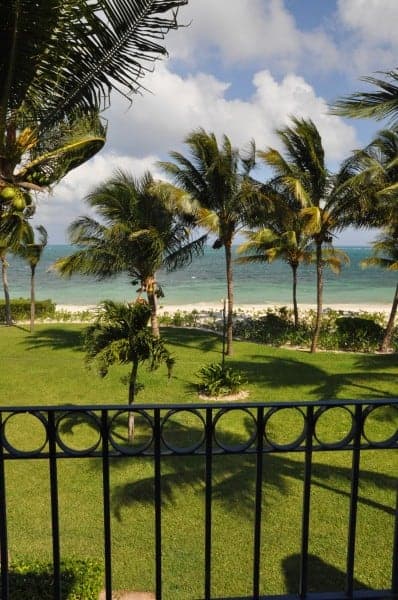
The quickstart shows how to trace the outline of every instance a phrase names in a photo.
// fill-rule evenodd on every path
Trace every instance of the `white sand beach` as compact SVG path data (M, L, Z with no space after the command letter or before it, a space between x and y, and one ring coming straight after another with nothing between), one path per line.
M210 303L202 302L179 305L174 304L170 305L161 304L158 311L160 315L167 314L172 315L178 312L184 312L189 313L195 310L199 313L222 313L222 303ZM324 311L328 309L338 311L345 313L382 313L388 315L391 309L391 305L387 304L340 304L324 303L323 308ZM293 306L285 304L236 304L233 309L238 315L247 316L260 313L264 313L271 309L279 308L286 305L289 310ZM79 313L85 311L96 312L97 305L86 305L56 304L56 311L72 313ZM302 314L310 310L316 310L316 304L299 304L299 310Z

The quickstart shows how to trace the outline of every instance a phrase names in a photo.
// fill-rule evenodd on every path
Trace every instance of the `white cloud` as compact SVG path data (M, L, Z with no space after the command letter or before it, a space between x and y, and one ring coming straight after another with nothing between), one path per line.
M143 156L150 153L163 156L171 150L180 149L182 141L191 130L202 127L219 135L226 133L236 146L243 146L253 137L260 148L276 143L275 128L287 124L291 115L312 118L319 128L324 140L327 155L330 160L340 160L357 145L354 128L341 120L327 114L327 104L302 77L292 74L286 75L281 81L277 81L268 70L259 71L253 78L253 95L246 100L229 99L225 96L229 86L210 75L200 74L185 78L170 72L164 64L147 82L154 94L136 99L131 110L122 112L117 102L110 111L110 143L120 152Z
M396 0L338 0L337 6L341 27L347 30L348 34L342 49L342 57L347 68L357 74L365 75L374 71L389 70L396 67L396 60L398 49L398 38L396 34L396 25L398 21L398 4Z
M338 51L330 36L320 28L303 32L298 28L293 15L286 8L282 0L201 0L192 0L180 13L180 22L190 22L190 26L169 35L167 39L167 46L172 57L181 59L193 64L197 63L197 59L209 58L218 54L226 64L245 64L252 62L270 65L274 63L279 67L290 70L294 69L300 64L312 65L316 69L324 70L338 64Z

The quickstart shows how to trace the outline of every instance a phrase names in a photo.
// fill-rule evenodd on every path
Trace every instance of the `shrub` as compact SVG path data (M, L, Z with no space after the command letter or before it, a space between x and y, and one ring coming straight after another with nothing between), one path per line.
M13 320L25 320L30 318L31 303L29 299L20 298L11 300L11 312ZM55 304L52 300L48 299L46 300L37 300L35 303L35 313L36 317L54 317L55 311ZM0 300L0 319L2 322L5 318L5 304L4 300Z
M371 351L378 348L383 338L383 327L373 319L364 317L351 316L349 317L341 317L336 320L336 325L339 348L348 350L359 351Z
M10 586L10 600L20 600L24 599L35 600L52 600L54 596L53 564L36 561L16 561L10 568L9 576ZM61 562L61 574L62 600L97 600L102 586L102 570L97 562L90 560L69 559Z
M198 386L200 391L205 394L211 396L217 396L237 393L242 385L248 382L242 373L233 369L230 367L226 367L219 363L209 363L201 368L197 376L201 379L201 381Z

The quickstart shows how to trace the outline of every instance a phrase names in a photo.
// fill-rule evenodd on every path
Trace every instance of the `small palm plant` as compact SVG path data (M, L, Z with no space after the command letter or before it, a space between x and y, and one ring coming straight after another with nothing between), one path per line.
M115 364L132 364L129 378L128 401L129 406L133 404L138 390L137 377L140 363L148 362L151 370L158 368L161 363L165 363L168 371L168 377L170 378L174 360L164 345L162 339L154 336L147 325L151 315L151 309L147 302L142 301L131 304L125 304L107 300L102 302L98 316L94 324L90 325L84 332L84 344L86 352L86 360L88 364L96 363L99 375L104 378L107 374L109 367ZM128 421L128 439L131 444L133 440L134 432L134 415L130 411Z

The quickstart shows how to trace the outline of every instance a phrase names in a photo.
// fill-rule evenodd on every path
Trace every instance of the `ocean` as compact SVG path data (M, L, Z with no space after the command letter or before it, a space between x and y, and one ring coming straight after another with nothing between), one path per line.
M36 294L38 299L51 298L55 303L81 305L96 304L104 299L131 300L135 297L137 286L132 286L127 276L123 275L101 282L89 277L74 276L70 279L63 279L49 269L55 260L74 251L71 245L49 245L45 249L36 273ZM324 304L391 304L398 276L392 272L376 268L361 269L359 262L371 252L370 247L348 247L342 249L350 256L350 264L342 269L340 276L326 270L324 293ZM203 256L195 259L189 267L170 273L161 270L158 274L158 280L163 289L165 297L159 303L165 305L181 305L201 302L216 303L226 296L224 251L207 247ZM234 265L234 292L236 304L291 303L291 268L280 260L271 264ZM9 268L8 275L11 298L28 297L30 288L30 267L19 258L8 255ZM315 266L301 266L298 271L298 300L302 303L316 303Z

